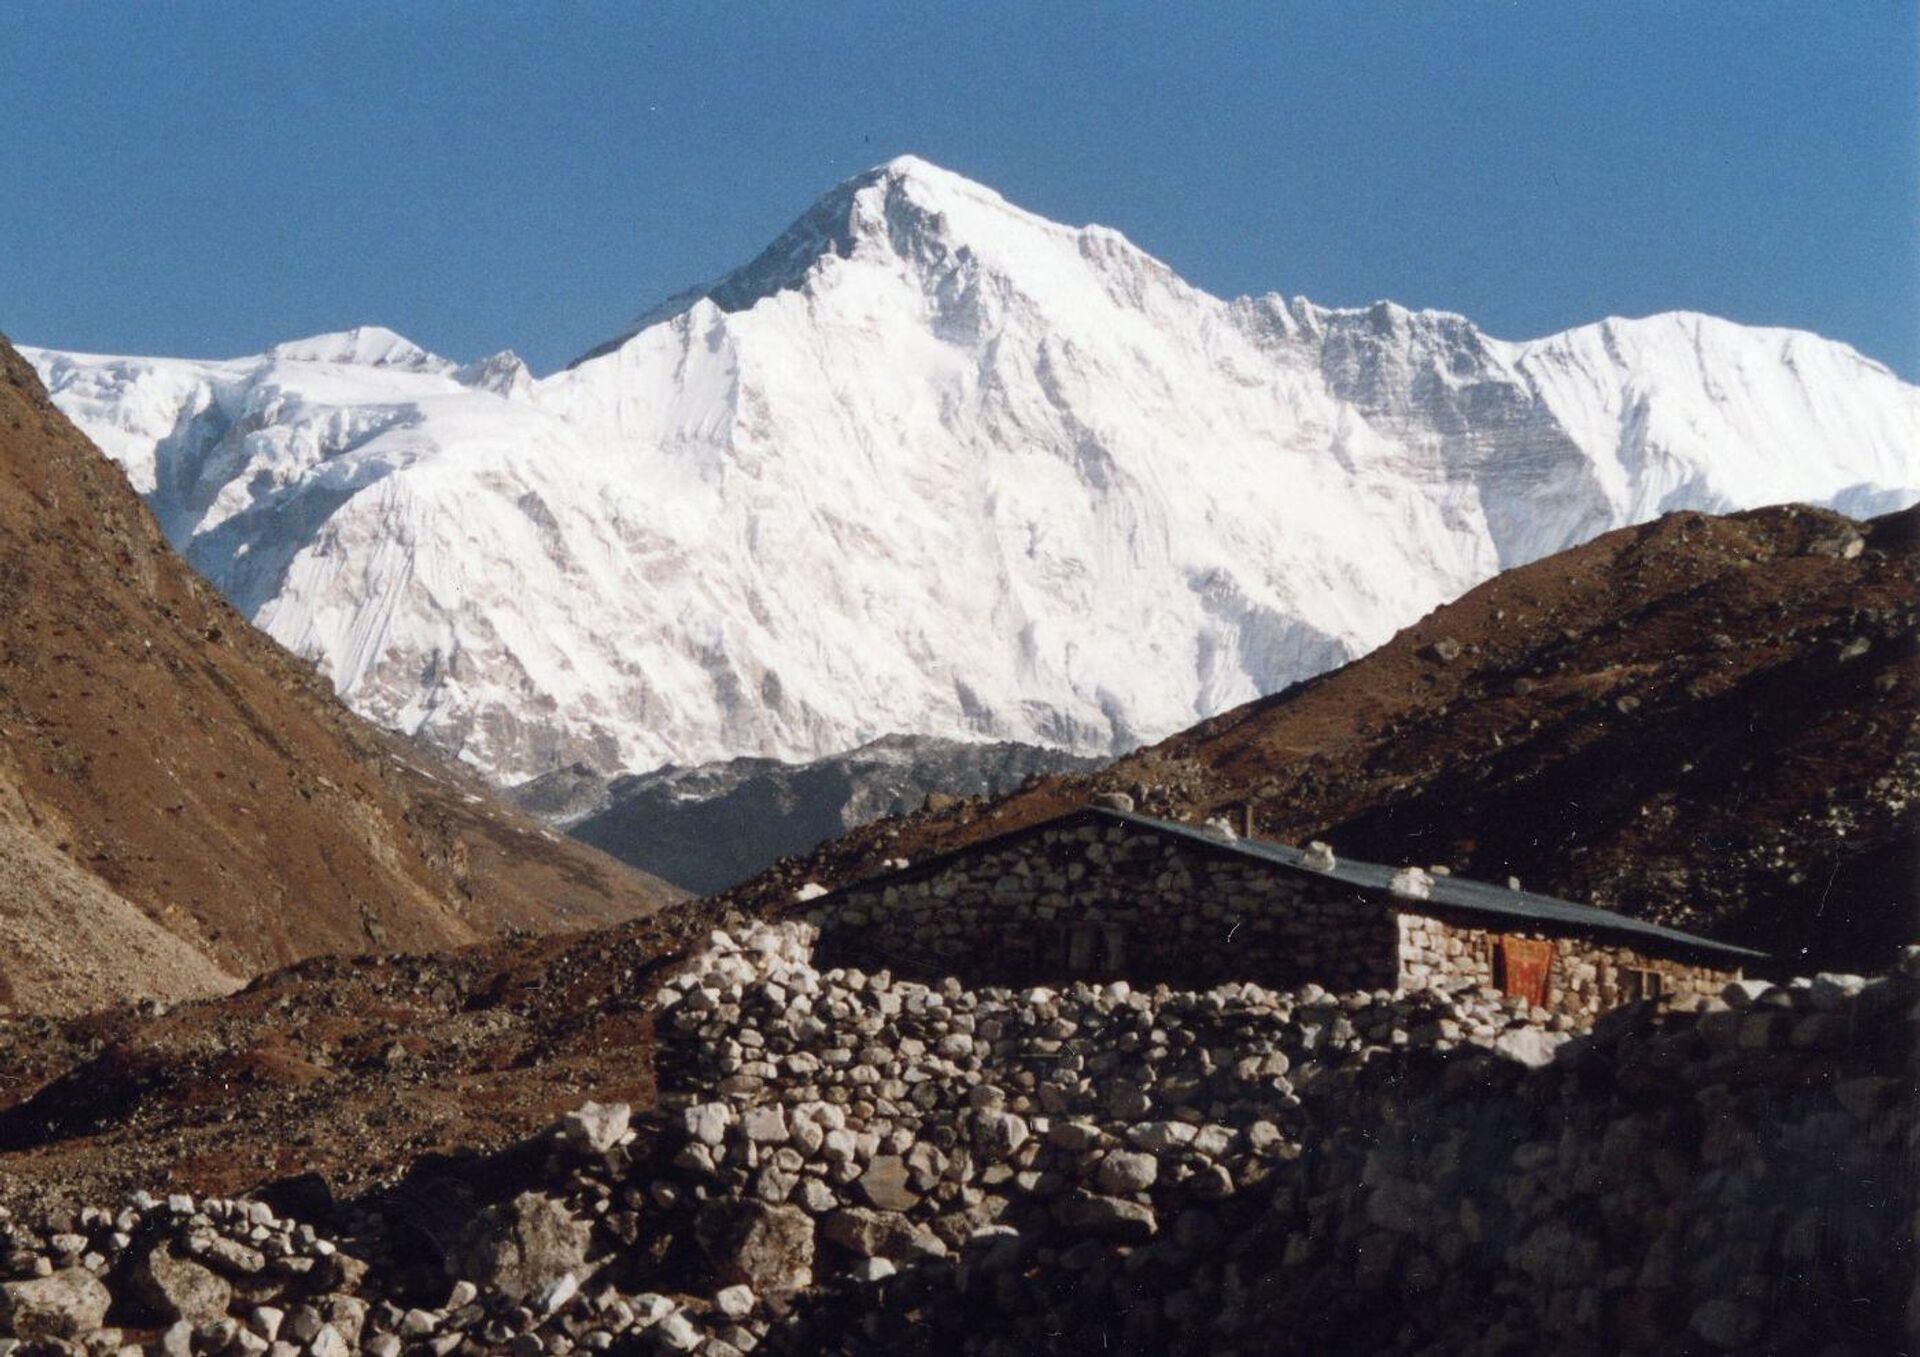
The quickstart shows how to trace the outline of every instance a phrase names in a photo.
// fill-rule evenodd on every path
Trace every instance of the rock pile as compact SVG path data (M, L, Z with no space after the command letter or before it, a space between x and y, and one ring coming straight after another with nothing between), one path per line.
M334 1235L287 1222L258 1202L141 1201L40 1227L0 1226L1 1357L63 1351L309 1357L681 1352L1384 1351L1881 1351L1902 1332L1916 1221L1910 1163L1920 950L1890 976L1740 983L1698 1011L1622 1010L1587 1032L1484 990L1346 994L1228 985L1201 992L1113 984L1019 989L909 983L880 972L814 966L810 928L791 922L716 932L658 997L659 1108L585 1105L498 1171L499 1190L448 1226L419 1204L336 1214Z
M368 1270L354 1243L321 1237L312 1227L277 1216L267 1203L141 1194L116 1211L92 1207L34 1229L0 1217L0 1336L0 1352L17 1342L53 1349L63 1340L76 1341L89 1354L140 1348L118 1324L109 1326L109 1313L151 1337L154 1349L176 1357L198 1350L265 1355L278 1344L282 1357L303 1351L338 1357L359 1343L369 1306L355 1296Z

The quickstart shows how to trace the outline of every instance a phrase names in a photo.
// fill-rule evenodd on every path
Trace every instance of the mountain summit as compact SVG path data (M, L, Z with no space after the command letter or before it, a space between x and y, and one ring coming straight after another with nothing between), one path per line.
M846 181L822 197L752 261L709 284L684 290L645 312L627 331L595 348L572 366L613 350L644 329L683 312L704 299L726 312L740 312L776 293L803 286L828 261L891 253L905 262L934 266L954 255L956 238L975 253L986 243L1024 232L1073 234L1072 230L1017 208L991 189L911 155L903 155Z
M656 308L640 327L538 382L506 356L462 369L373 330L221 363L28 352L60 405L124 465L175 543L260 626L316 663L360 712L429 738L504 782L581 762L604 773L751 755L807 760L895 732L1118 751L1345 661L1496 572L1678 508L1724 511L1789 500L1880 513L1920 498L1920 392L1840 343L1685 314L1605 322L1522 344L1490 338L1462 317L1390 305L1335 311L1295 298L1215 299L1108 229L1046 222L959 176L906 156L831 190L750 264Z

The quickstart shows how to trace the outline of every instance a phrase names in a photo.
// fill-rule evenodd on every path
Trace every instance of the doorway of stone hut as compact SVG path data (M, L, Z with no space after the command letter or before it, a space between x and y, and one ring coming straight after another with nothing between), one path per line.
M1126 962L1126 930L1121 924L1092 921L1077 921L1067 926L1065 937L1066 974L1076 978L1111 977L1123 974Z

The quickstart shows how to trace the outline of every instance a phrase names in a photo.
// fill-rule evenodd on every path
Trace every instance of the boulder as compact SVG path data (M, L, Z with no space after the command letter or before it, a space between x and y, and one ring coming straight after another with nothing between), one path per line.
M741 1117L742 1130L747 1139L755 1144L768 1145L784 1144L789 1139L789 1131L784 1108L777 1104L750 1108Z
M1492 1043L1493 1049L1528 1067L1537 1068L1551 1064L1558 1049L1567 1039L1565 1034L1549 1032L1530 1026L1509 1029L1500 1033Z
M1060 1199L1053 1207L1053 1216L1058 1224L1069 1231L1122 1242L1142 1243L1157 1233L1157 1220L1152 1209L1132 1201L1079 1191Z
M974 1141L981 1154L988 1160L1003 1160L1012 1156L1030 1137L1030 1128L1025 1119L1016 1114L1000 1110L989 1109L978 1112L974 1125Z
M725 1283L746 1285L759 1295L790 1293L811 1284L815 1245L813 1218L796 1206L749 1201L732 1202L717 1200L705 1204L695 1218L695 1236L718 1277Z
M591 1223L574 1217L562 1202L536 1193L523 1193L509 1202L488 1209L477 1218L466 1234L454 1274L482 1285L495 1287L515 1302L524 1302L545 1292L568 1273L583 1274L591 1241Z
M909 1189L910 1172L904 1159L897 1155L882 1155L875 1157L857 1181L860 1194L868 1204L879 1210L901 1212L911 1210L921 1199Z
M1155 1154L1169 1152L1191 1144L1197 1139L1199 1128L1183 1122L1161 1120L1136 1124L1126 1132L1126 1139L1135 1147Z
M562 1132L569 1141L587 1150L603 1153L613 1148L628 1132L632 1111L627 1103L602 1104L591 1100L563 1118L561 1125Z
M194 1326L183 1320L174 1323L162 1332L157 1342L158 1357L192 1357Z
M833 1211L821 1219L820 1233L823 1238L860 1258L882 1257L894 1259L945 1255L947 1249L937 1238L898 1213L852 1207Z
M131 1277L132 1288L140 1303L158 1319L168 1322L183 1320L199 1326L226 1317L233 1298L232 1287L226 1280L195 1260L175 1257L163 1243L149 1250L136 1264Z
M104 1285L86 1269L74 1267L29 1280L0 1283L0 1331L23 1341L38 1338L72 1338L102 1327L112 1298Z
M1103 1133L1097 1125L1084 1121L1061 1121L1053 1123L1048 1132L1048 1139L1051 1144L1061 1149L1076 1153L1092 1148L1100 1142Z
M1152 1187L1158 1176L1159 1162L1150 1154L1116 1149L1102 1160L1097 1171L1097 1181L1103 1192L1118 1195L1128 1195L1145 1191Z
M710 1147L722 1145L727 1130L734 1120L733 1108L723 1102L707 1102L688 1107L682 1112L683 1129L690 1140Z
M1389 879L1389 892L1402 898L1426 900L1432 897L1433 879L1428 872L1418 867L1409 866L1396 870Z
M267 1305L253 1307L249 1314L248 1319L249 1328L269 1343L276 1341L285 1318L285 1312L278 1307Z

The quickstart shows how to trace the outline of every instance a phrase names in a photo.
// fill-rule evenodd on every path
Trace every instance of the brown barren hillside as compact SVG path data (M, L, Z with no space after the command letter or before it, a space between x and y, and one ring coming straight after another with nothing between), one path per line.
M74 1011L125 996L175 997L230 988L239 978L313 954L446 948L514 929L599 925L646 911L675 893L587 847L562 840L489 800L472 779L351 716L314 674L249 625L174 555L122 474L52 407L32 369L0 339L0 1007Z
M37 1201L73 1204L169 1181L197 1191L236 1192L292 1175L318 1172L343 1193L399 1172L423 1154L497 1148L530 1133L587 1097L620 1100L645 1108L653 1099L653 1000L663 977L718 918L710 908L691 904L596 932L498 940L447 953L311 959L258 978L237 993L171 1006L124 1006L66 1019L0 1015L0 1209Z
M778 906L805 880L829 885L1059 813L1097 790L1128 791L1151 813L1195 818L1252 813L1258 835L1288 842L1323 839L1356 858L1425 864L1568 896L1770 950L1794 968L1879 965L1916 930L1916 809L1920 809L1920 744L1916 744L1916 616L1920 614L1920 509L1861 524L1825 511L1787 507L1721 517L1683 512L1500 575L1346 667L1222 715L1087 777L1045 779L998 803L971 802L875 824L729 892L739 904Z

